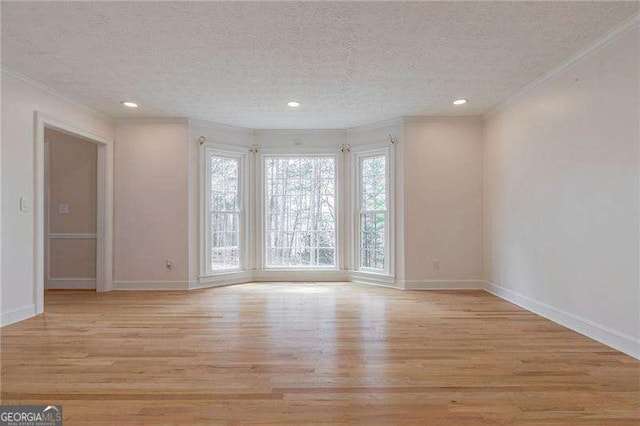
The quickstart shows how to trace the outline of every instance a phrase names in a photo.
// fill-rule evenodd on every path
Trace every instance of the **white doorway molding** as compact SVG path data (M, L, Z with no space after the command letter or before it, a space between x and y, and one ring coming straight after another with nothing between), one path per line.
M40 112L35 112L35 124L34 207L34 245L35 249L34 264L34 302L36 309L36 314L40 314L44 311L45 245L45 149L45 128L56 130L78 137L98 145L97 186L97 231L96 276L96 291L102 292L112 290L113 220L113 139L99 135L89 130L74 126Z

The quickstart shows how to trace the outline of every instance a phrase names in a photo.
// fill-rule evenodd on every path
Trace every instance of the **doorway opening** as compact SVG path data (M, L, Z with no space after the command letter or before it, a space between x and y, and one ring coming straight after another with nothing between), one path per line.
M45 215L44 219L45 249L45 290L96 290L97 232L97 167L98 145L74 135L45 127L44 133L45 151Z
M113 140L36 112L35 151L35 177L34 216L36 252L34 270L34 300L37 315L44 311L44 293L46 289L94 289L98 291L110 291L112 283L112 266L113 180Z

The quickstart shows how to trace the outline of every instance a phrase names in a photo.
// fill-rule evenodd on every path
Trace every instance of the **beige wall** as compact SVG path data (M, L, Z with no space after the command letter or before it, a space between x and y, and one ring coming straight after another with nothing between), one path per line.
M78 283L71 280L81 278L88 283L82 284L81 288L96 288L95 277L96 279L96 239L77 239L65 238L63 239L51 239L49 251L49 280L47 284L47 288L77 288Z
M48 234L67 234L65 239L49 239L49 278L96 278L96 239L68 238L76 234L96 234L97 220L97 144L54 130L45 129L45 139L48 155L48 192ZM69 204L71 213L61 214L58 210L58 204Z
M189 186L188 142L189 130L188 121L184 119L169 120L119 120L116 125L114 219L114 287L143 288L148 285L172 287L186 286L188 282L189 261L188 236L188 201ZM165 264L170 258L174 263L173 269L166 268Z
M49 144L49 233L69 233L92 234L96 232L97 193L97 145L70 135L50 129L45 129L45 139ZM70 214L59 214L57 210L58 204L69 204L71 208Z
M479 284L482 277L482 123L478 118L430 118L408 120L404 131L405 151L405 240L406 254L405 263L406 284L415 285L441 282L446 287L467 286L467 282ZM433 260L438 260L440 269L434 269Z
M629 342L640 337L640 278L639 274L640 194L639 148L640 134L640 31L636 26L601 49L538 85L486 119L484 162L485 174L484 193L485 278L508 292L551 313L607 332Z

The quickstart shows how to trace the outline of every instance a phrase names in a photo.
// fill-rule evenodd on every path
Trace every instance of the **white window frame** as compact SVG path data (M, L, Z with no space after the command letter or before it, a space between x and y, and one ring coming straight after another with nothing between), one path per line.
M200 168L200 278L214 277L226 274L245 271L249 269L249 261L250 231L248 216L250 208L249 197L249 170L247 162L248 149L239 147L206 143L201 145ZM208 207L211 193L210 180L210 163L208 159L212 155L238 159L239 163L238 183L239 195L239 267L215 270L210 269L210 262L208 254L210 253L209 240L210 215Z
M343 269L343 234L342 230L343 224L342 217L342 190L339 184L342 180L343 174L343 164L341 156L335 149L327 150L317 149L307 150L303 149L295 150L266 149L261 151L257 163L258 171L256 175L256 184L258 195L256 206L257 217L256 249L257 269L265 271L333 271ZM286 157L332 157L335 162L335 171L334 182L335 188L336 218L335 231L336 237L335 254L335 264L328 266L267 266L267 251L265 234L266 230L266 195L265 191L266 179L266 170L265 166L267 158L283 158Z
M352 192L351 202L353 209L351 221L353 234L352 261L352 267L354 271L369 274L394 276L395 271L395 160L393 146L386 144L365 145L353 148L351 165L352 175ZM385 171L386 175L385 183L386 188L387 213L385 217L385 239L384 266L383 270L371 268L361 267L361 227L360 216L362 212L361 205L362 200L361 187L361 166L363 158L384 156L386 163Z

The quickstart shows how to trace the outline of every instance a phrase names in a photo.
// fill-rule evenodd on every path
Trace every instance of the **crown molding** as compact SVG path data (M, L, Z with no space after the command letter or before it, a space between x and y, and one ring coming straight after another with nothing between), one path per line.
M189 118L188 120L190 125L198 126L208 128L215 130L226 131L241 133L246 135L255 136L256 129L219 123L213 122L207 120L196 118Z
M330 137L344 139L345 135L345 129L256 129L255 134L259 141L268 138L278 137L283 138L299 138L319 136Z
M149 118L141 117L134 117L132 118L115 118L114 120L116 124L189 124L189 118L179 117L147 117Z
M614 27L602 36L541 76L518 90L502 101L497 104L482 115L482 119L488 118L503 110L504 108L542 84L575 65L585 60L592 55L607 46L625 33L637 27L640 23L640 12L637 12L630 17Z
M403 125L403 117L398 117L390 119L379 121L359 126L357 126L345 129L346 135L352 135L377 130L384 128L399 126Z
M316 134L320 135L327 134L344 134L345 130L343 129L338 128L334 129L255 129L255 131L261 134L284 135L295 135Z
M6 66L2 66L1 69L2 75L11 77L35 89L42 91L63 101L78 107L99 116L104 119L109 120L114 120L114 118L105 114L104 113L86 105L77 100L70 97L44 84Z
M448 115L444 115L440 116L436 115L427 115L425 116L408 116L402 117L402 121L405 126L408 125L421 124L437 122L463 121L480 123L482 121L482 117L479 115L462 115L458 116Z

